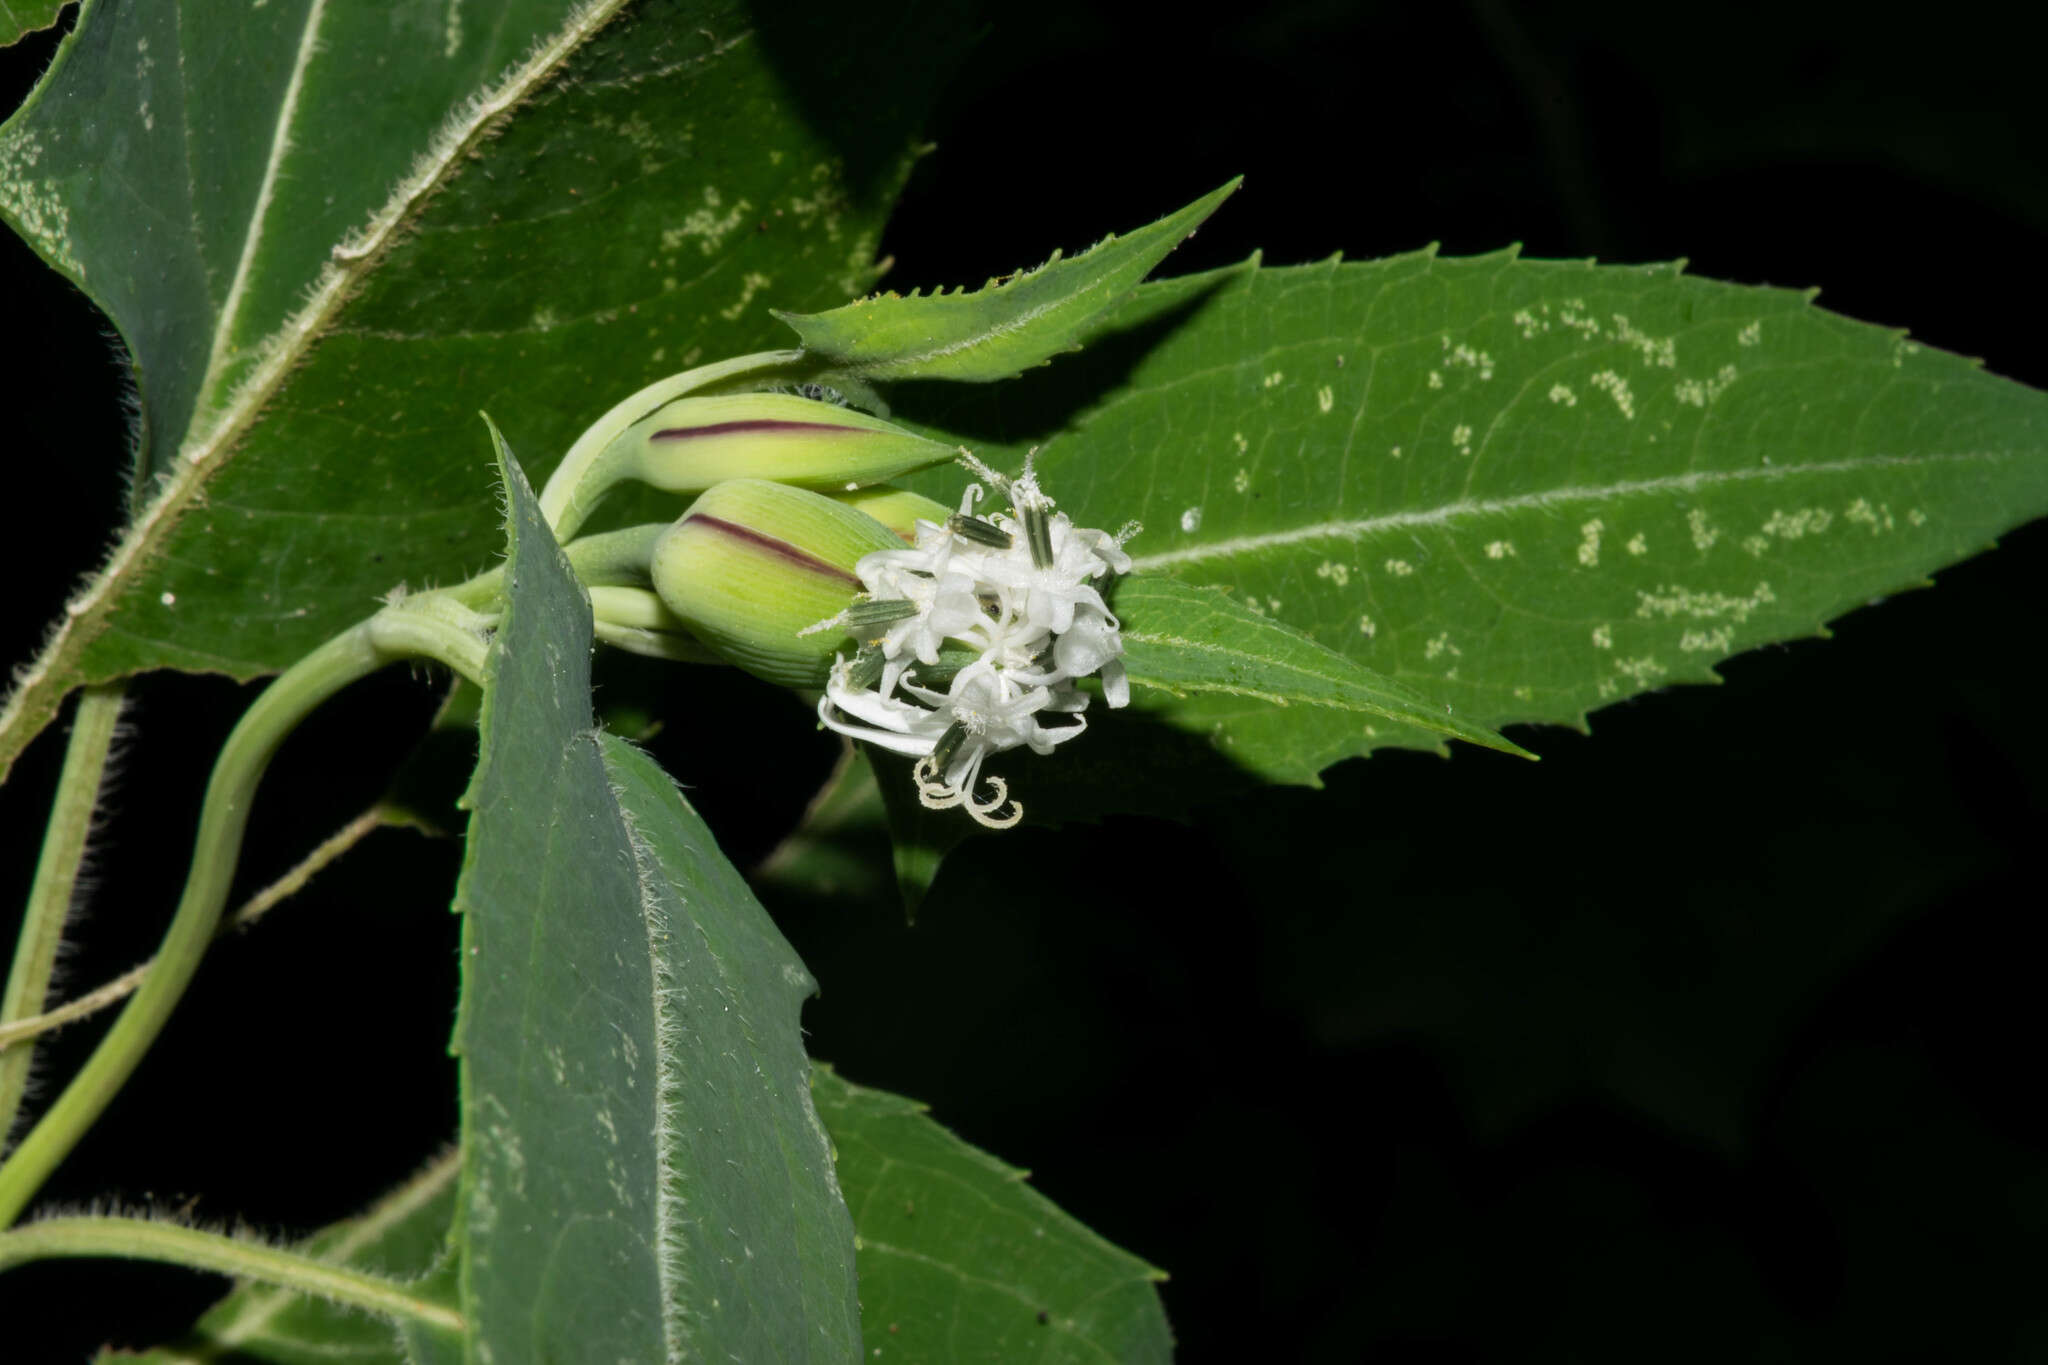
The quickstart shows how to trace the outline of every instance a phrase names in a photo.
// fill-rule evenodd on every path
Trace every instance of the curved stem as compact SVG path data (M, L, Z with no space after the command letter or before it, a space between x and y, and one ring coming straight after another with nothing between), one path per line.
M422 597L391 605L312 652L285 672L253 703L224 746L205 791L193 859L184 892L152 968L80 1072L0 1168L0 1227L11 1225L48 1176L101 1113L141 1059L175 1008L214 934L228 894L256 787L281 742L310 712L344 686L401 657L434 656L473 678L480 677L485 649L479 633L463 624L475 616L453 602Z
M751 354L697 368L655 382L617 404L577 438L540 493L540 509L560 541L568 542L618 479L619 471L611 467L622 456L612 442L631 425L673 399L711 387L733 378L789 365L801 359L802 351L784 350Z
M91 828L108 755L123 702L123 688L117 685L84 689L77 704L66 754L10 972L0 999L0 1027L43 1012L65 921L68 917ZM28 1079L32 1051L25 1048L11 1055L0 1055L0 1140L12 1128Z
M377 829L397 823L381 803L360 814L328 838L282 876L256 893L222 924L217 937L246 927L308 884L315 875ZM0 1053L99 1012L132 994L146 976L151 964L146 962L92 990L44 1013L0 1024Z
M62 1257L114 1257L166 1262L281 1286L384 1316L414 1321L460 1333L465 1325L461 1315L449 1307L416 1297L404 1284L260 1244L148 1219L99 1217L47 1219L0 1234L0 1270L31 1261Z

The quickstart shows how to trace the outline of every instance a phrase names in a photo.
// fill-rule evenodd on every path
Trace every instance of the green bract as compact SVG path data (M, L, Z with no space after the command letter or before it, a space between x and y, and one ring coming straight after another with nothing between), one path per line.
M663 602L703 642L734 664L768 681L796 687L820 685L834 654L844 646L844 635L826 632L803 636L801 631L846 609L862 586L852 570L861 557L874 551L901 548L902 542L890 528L861 511L818 493L760 479L733 479L707 490L655 546L651 568L654 585Z

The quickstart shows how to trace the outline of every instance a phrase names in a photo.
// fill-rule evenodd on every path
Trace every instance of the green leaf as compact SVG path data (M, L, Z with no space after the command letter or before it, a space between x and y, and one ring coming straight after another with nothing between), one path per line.
M739 0L517 0L489 7L276 0L262 7L92 3L34 96L0 131L0 214L108 314L135 362L141 398L134 520L0 712L2 769L78 683L166 665L249 677L292 662L398 583L449 582L477 571L497 552L497 512L474 480L474 412L488 406L546 466L614 399L698 361L761 349L786 337L765 306L827 307L866 287L881 221L908 165L912 128L961 39L961 19L912 9L880 23L834 26L832 42L790 57L804 35L759 33ZM857 88L863 120L814 117ZM776 16L801 29L805 9Z
M1583 726L1588 711L1659 685L1712 681L1715 661L1768 642L1817 633L1831 617L1911 586L2048 508L2048 399L1961 359L1813 307L1811 295L1689 278L1678 269L1519 260L1514 252L1451 261L1423 252L1377 262L1229 272L1147 287L1101 327L1089 361L1030 375L995 404L975 390L933 385L897 392L897 415L1013 469L1033 443L1046 487L1079 523L1113 528L1134 517L1147 528L1131 546L1139 571L1212 586L1480 727L1536 722ZM1360 723L1347 712L1209 694L1164 706L1151 717L1212 749L1237 772L1300 775L1384 745L1435 748L1437 738L1414 727ZM1102 720L1046 770L1093 746L1109 767L1197 757L1154 734ZM1153 810L1185 796L1195 779L1184 766L1129 804ZM958 474L935 470L908 481L940 500L957 496Z
M594 731L588 678L592 631L589 603L540 516L532 491L501 446L509 513L508 601L489 660L468 845L457 900L463 915L463 994L455 1046L462 1059L463 1181L459 1232L472 1351L505 1364L529 1360L853 1360L860 1351L851 1230L809 1094L798 1012L815 984L666 775L625 741Z
M178 1343L136 1355L106 1350L96 1357L103 1365L138 1361L143 1365L199 1365L203 1362L264 1362L268 1365L434 1365L442 1359L459 1360L461 1353L443 1354L451 1343L412 1334L423 1331L270 1286L243 1284L200 1318L190 1335ZM414 1282L416 1293L433 1275L445 1280L445 1292L430 1296L453 1308L456 1295L447 1248L459 1167L451 1151L360 1215L317 1233L300 1248L306 1254L357 1269Z
M9 46L32 32L51 27L56 23L66 0L0 0L0 47Z
M971 1360L1142 1364L1171 1360L1173 1340L1154 1286L1164 1275L1112 1245L1030 1188L1025 1175L955 1137L927 1116L923 1104L849 1083L822 1064L813 1073L813 1094L834 1145L839 1178L857 1227L863 1325L867 1340L882 1348L884 1360L941 1363Z
M1301 704L1367 714L1507 752L1527 753L1489 730L1467 724L1409 690L1234 599L1220 589L1196 587L1169 578L1139 577L1123 580L1115 591L1114 608L1123 622L1124 662L1133 688L1157 690L1176 700L1204 693L1249 698L1282 707ZM1265 775L1300 782L1312 781L1315 771L1283 770Z
M1063 259L1056 253L1043 267L990 283L982 289L926 296L883 294L819 314L775 313L798 332L807 356L833 372L870 380L930 379L988 381L1007 379L1077 345L1092 321L1123 298L1238 187L1241 177L1166 217L1120 238L1113 235L1076 258Z

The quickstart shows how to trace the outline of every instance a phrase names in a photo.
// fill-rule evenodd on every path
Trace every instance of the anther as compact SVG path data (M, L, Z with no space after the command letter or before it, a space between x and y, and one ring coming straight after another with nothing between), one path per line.
M987 520L970 515L956 514L948 518L947 528L964 539L989 547L1007 549L1014 543L1011 535Z

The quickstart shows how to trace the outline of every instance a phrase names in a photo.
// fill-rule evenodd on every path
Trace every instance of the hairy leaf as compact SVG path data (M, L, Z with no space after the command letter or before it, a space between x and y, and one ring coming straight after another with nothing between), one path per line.
M514 0L499 6L279 0L258 7L91 3L32 99L0 131L0 214L107 312L138 369L140 417L134 521L0 714L0 766L10 761L77 683L164 665L250 676L285 665L356 618L398 582L448 581L476 571L496 552L496 512L475 479L474 412L489 406L546 465L614 399L693 362L758 349L784 335L764 305L826 306L864 288L881 219L907 165L910 130L960 33L956 20L915 10L841 30L823 54L799 35L763 33L739 0ZM821 117L857 85L863 120ZM808 8L775 12L800 30Z
M1165 1276L1098 1236L1028 1186L1025 1175L955 1137L927 1116L923 1104L849 1083L822 1064L814 1070L813 1095L833 1141L839 1177L857 1226L863 1326L867 1340L882 1348L882 1360L941 1363L973 1360L1055 1362L1167 1362L1173 1341L1153 1284Z
M1673 266L1623 267L1519 260L1514 252L1449 260L1424 252L1376 262L1227 272L1146 287L1100 329L1090 360L1023 378L998 405L973 390L926 386L898 393L897 413L1014 468L1032 443L1047 487L1080 524L1114 527L1135 516L1147 529L1131 546L1140 571L1225 587L1236 599L1482 727L1538 722L1583 726L1589 710L1663 684L1712 680L1715 661L1766 642L1819 633L1821 624L1988 546L2000 532L2048 510L2048 399L1961 359L1816 308L1809 294L1696 280ZM1381 745L1436 747L1435 736L1330 710L1208 694L1152 713L1247 774L1304 774ZM1066 765L1090 747L1109 765L1118 718L1101 717L1096 732L1038 767ZM958 474L940 469L910 481L939 499L956 495ZM1190 781L1132 797L1143 809L1186 796Z
M1240 185L1235 179L1191 205L1121 238L1112 236L1073 259L1055 256L1042 267L991 282L981 290L908 297L886 293L816 315L775 312L798 332L807 356L833 372L868 380L932 379L986 381L1006 379L1075 347L1097 316L1120 301Z
M267 1365L431 1365L460 1359L459 1343L449 1343L433 1330L394 1323L276 1287L250 1284L239 1287L201 1317L188 1337L175 1344L136 1355L108 1350L98 1356L101 1365L131 1360L147 1365L200 1365L204 1362L263 1362ZM458 1163L451 1151L359 1216L325 1229L299 1248L304 1254L395 1279L413 1281L416 1294L434 1284L442 1291L429 1296L454 1307L455 1286L445 1254L455 1203Z
M814 983L665 774L629 744L594 730L589 688L590 607L516 467L507 459L510 598L488 663L472 821L457 903L464 914L463 995L455 1045L461 1057L464 1179L460 1203L463 1297L475 1355L495 1360L851 1360L860 1352L851 1229L811 1099L797 1016Z

